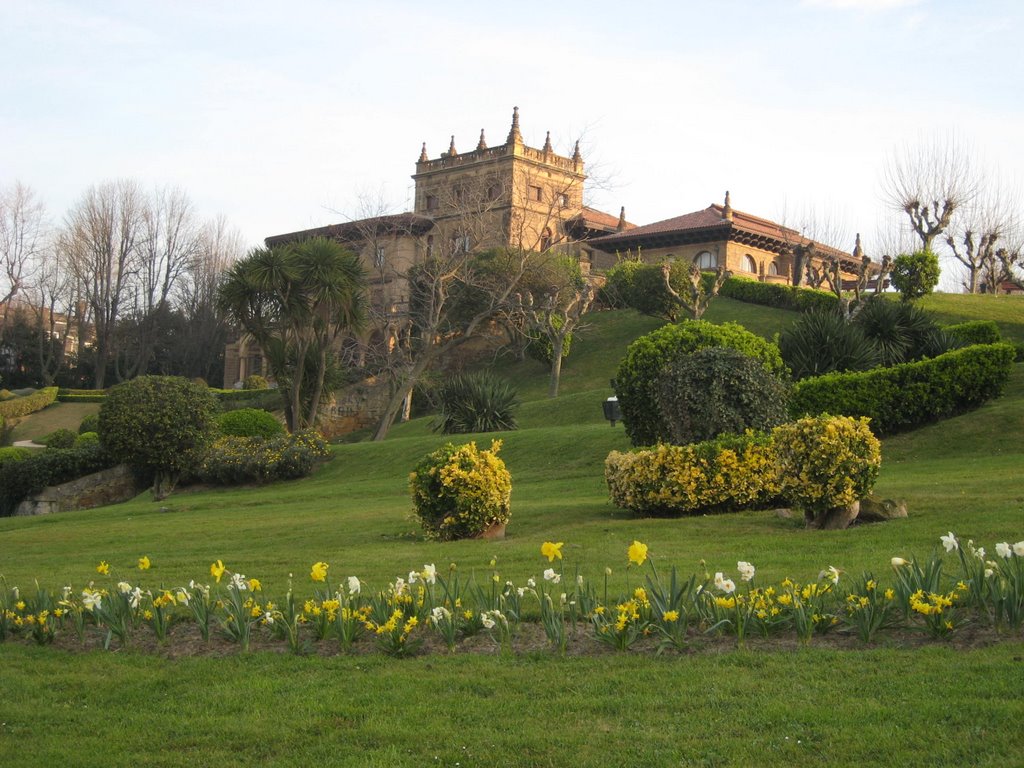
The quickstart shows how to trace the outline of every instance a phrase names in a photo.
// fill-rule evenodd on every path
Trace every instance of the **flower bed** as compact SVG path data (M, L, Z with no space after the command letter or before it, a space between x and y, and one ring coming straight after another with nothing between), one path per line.
M996 543L992 555L950 533L940 539L946 551L922 561L892 557L887 582L868 572L855 577L830 564L810 578L760 584L755 564L739 561L734 570L680 576L674 565L658 570L645 543L635 541L626 549L627 590L619 594L609 593L609 568L595 580L563 566L562 543L546 542L541 547L543 573L516 585L495 569L482 584L462 577L455 564L442 572L429 563L373 591L355 575L332 581L330 564L320 561L311 566L308 586L300 595L291 584L284 594L269 596L261 583L216 560L204 581L162 588L144 584L160 567L141 556L128 577L102 561L84 588L67 586L55 593L37 585L32 595L0 581L0 640L100 644L106 648L199 643L206 648L219 639L247 652L255 643L300 653L316 647L350 652L376 649L394 657L417 653L424 646L451 651L481 645L505 652L524 647L523 638L541 639L553 650L564 653L574 644L626 650L638 646L662 650L685 649L701 637L732 637L739 646L753 638L805 644L829 633L871 643L882 635L903 636L910 631L932 639L949 639L969 627L1019 637L1024 620L1024 541Z

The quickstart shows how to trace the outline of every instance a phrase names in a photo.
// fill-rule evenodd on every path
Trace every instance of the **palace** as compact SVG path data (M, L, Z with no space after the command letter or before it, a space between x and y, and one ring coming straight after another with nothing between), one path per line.
M649 262L686 260L708 270L723 266L731 272L767 282L792 283L800 252L812 247L814 255L805 264L825 256L838 258L845 272L854 273L862 258L858 250L851 254L807 240L794 230L732 208L728 191L723 204L639 227L626 220L624 207L616 217L584 205L585 169L578 142L570 156L555 153L549 132L541 149L525 145L520 129L518 108L514 108L510 129L503 144L489 147L483 129L474 149L459 153L452 135L447 151L432 159L424 142L415 166L414 206L411 212L364 219L267 237L267 247L314 237L333 238L360 254L371 278L371 305L381 320L371 332L378 341L394 335L407 314L409 297L407 273L418 262L439 253L500 247L567 254L577 259L583 272L596 280L626 252ZM232 387L252 373L263 373L262 356L243 336L226 346L224 387Z

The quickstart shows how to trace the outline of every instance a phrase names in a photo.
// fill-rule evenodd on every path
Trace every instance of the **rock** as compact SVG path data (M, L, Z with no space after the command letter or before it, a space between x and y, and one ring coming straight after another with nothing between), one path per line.
M860 501L860 513L857 520L865 522L883 522L894 519L904 518L908 516L906 504L904 500L882 499L874 497L868 497Z

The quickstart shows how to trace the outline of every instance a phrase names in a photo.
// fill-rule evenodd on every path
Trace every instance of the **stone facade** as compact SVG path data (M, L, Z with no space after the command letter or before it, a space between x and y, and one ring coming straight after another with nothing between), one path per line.
M138 487L133 475L125 464L113 468L79 478L59 485L47 487L32 497L21 502L13 513L17 516L41 515L80 509L87 509L125 501L132 499L142 490Z

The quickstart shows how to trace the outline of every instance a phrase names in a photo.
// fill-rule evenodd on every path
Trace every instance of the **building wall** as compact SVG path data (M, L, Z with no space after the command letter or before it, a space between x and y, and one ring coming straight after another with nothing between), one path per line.
M736 276L750 277L765 281L790 283L791 259L787 256L781 256L770 251L730 241L718 241L706 243L682 245L663 248L648 248L641 251L642 260L647 263L660 263L664 261L675 261L692 262L701 254L707 252L714 256L716 265L724 264L726 268ZM606 270L615 265L618 257L614 254L609 254L594 250L593 257L595 269ZM747 255L753 260L755 269L751 271L745 263ZM775 262L778 275L770 276L770 265Z

